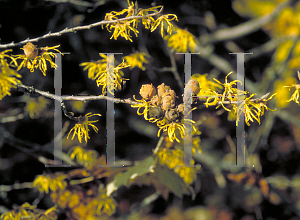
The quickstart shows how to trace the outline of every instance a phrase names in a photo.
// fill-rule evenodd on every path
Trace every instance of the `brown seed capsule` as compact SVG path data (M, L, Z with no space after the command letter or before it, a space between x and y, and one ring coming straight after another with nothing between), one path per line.
M177 107L178 111L182 113L183 115L184 113L184 104L179 104Z
M158 92L158 96L162 96L163 94L169 90L170 90L170 87L165 85L163 82L162 84L157 87Z
M162 98L166 97L167 96L171 96L174 100L176 95L176 94L174 90L169 90L165 92L162 96Z
M188 110L189 109L185 108L185 104L183 103L182 103L178 105L177 108L177 109L180 113L180 114L184 115L182 116L188 115Z
M156 95L152 97L151 100L151 104L155 106L160 106L161 104L161 97L160 97L157 95Z
M200 87L198 81L195 79L191 79L190 81L191 83L192 95L195 96L200 92Z
M174 98L170 95L166 96L164 96L162 100L162 106L161 104L162 109L166 111L167 109L175 107L175 98Z
M179 112L175 109L168 109L165 113L166 120L167 119L171 121L175 121L179 120L180 116Z
M159 107L150 107L148 113L149 118L153 118L158 119L164 116L164 111Z
M188 102L192 100L193 103L198 99L196 98L194 98L192 99L192 96L196 96L200 91L200 87L198 81L196 79L192 79L186 84L185 89L185 93L183 99L184 102Z
M147 100L152 98L156 93L155 87L151 84L146 84L142 85L142 86L140 90L140 92L139 92L142 97L142 98Z
M31 59L35 59L38 55L38 48L36 46L29 42L29 43L26 44L23 48L26 58Z

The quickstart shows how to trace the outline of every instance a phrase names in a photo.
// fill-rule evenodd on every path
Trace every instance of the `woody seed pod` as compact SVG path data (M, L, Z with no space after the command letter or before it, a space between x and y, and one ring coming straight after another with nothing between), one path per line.
M186 85L183 100L186 103L195 103L197 99L198 98L194 98L191 96L196 96L200 91L200 87L198 81L195 79L191 79Z
M165 92L162 96L162 98L166 97L167 96L171 96L174 100L176 95L176 94L174 90L169 90Z
M151 84L146 84L142 85L142 86L140 90L140 92L139 92L143 99L147 100L152 98L156 93L155 87Z
M152 97L151 100L151 104L153 104L155 106L160 106L161 104L161 97L160 97L157 95L156 95Z
M38 55L38 48L36 46L29 42L29 43L26 44L23 48L26 58L31 59L35 59Z
M148 113L149 118L153 118L158 119L164 116L164 111L159 107L150 107Z
M168 96L164 96L162 100L162 106L161 104L162 109L166 111L167 109L175 107L175 98L174 98L170 95L166 95Z
M159 97L163 96L163 94L169 90L170 90L170 87L165 85L163 82L162 84L157 87L158 92L158 96L161 96Z
M175 109L168 109L165 113L166 120L167 119L171 121L177 121L180 117L180 116L179 112Z
M183 115L184 113L184 104L182 103L183 104L179 104L177 107L178 111L182 113Z

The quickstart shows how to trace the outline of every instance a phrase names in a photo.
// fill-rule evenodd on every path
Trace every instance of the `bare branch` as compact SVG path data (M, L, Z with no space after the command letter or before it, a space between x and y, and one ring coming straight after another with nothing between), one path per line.
M94 27L96 27L102 25L117 23L117 22L135 19L141 19L154 16L160 14L163 10L163 6L161 6L161 9L157 12L148 15L140 16L132 16L123 18L116 20L106 21L102 21L87 25L83 26L73 27L75 28L70 28L66 27L64 30L57 32L53 33L49 32L49 33L39 37L31 39L27 39L17 43L12 42L7 44L0 44L0 48L8 48L20 46L27 43L32 42L36 42L42 39L48 38L51 37L57 37L67 33L73 33L77 31L90 29Z
M15 190L29 188L33 188L33 186L32 182L26 182L22 183L15 183L11 185L0 185L0 192L8 192L12 190Z
M133 101L129 98L130 99L122 99L109 97L101 95L97 96L55 96L55 95L48 92L43 91L36 89L35 89L32 87L21 84L18 84L16 90L24 92L35 93L39 94L46 97L50 99L56 100L60 102L67 101L67 100L80 101L99 100L105 99L116 103L123 103L132 105L137 104L139 104L139 102Z
M46 0L44 1L49 1L57 3L69 3L80 6L89 7L93 7L94 5L95 4L86 1L70 0Z
M204 44L228 40L230 40L246 35L252 33L256 31L263 26L268 23L273 19L287 6L293 1L291 0L287 1L285 1L277 6L272 12L266 15L256 19L251 19L251 20L236 26L219 30L213 33L214 34L204 35L200 38L200 42Z

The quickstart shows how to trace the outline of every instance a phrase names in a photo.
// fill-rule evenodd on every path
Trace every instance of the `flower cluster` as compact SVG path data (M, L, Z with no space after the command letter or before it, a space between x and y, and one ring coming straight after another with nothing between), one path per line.
M55 220L57 219L57 215L56 206L52 207L47 210L45 210L37 209L35 205L31 205L27 202L22 205L18 207L14 207L14 210L12 211L3 213L0 218L4 220L18 220L25 219L44 220Z
M240 116L244 113L245 117L245 121L248 126L250 126L250 125L249 121L254 122L255 119L260 125L260 117L264 115L264 110L277 111L275 110L277 109L273 110L267 107L266 102L273 98L273 96L277 95L276 93L269 97L270 98L266 98L269 94L269 93L257 99L252 99L252 97L257 94L252 94L243 101L238 104L234 104L232 105L235 113L237 117L236 120L236 125L238 125L239 120Z
M77 146L71 148L68 153L69 154L71 159L74 160L76 157L76 159L79 164L85 166L83 167L88 167L96 161L98 157L98 153L96 151L92 150L86 150L79 146Z
M167 132L170 140L172 143L175 139L178 142L180 142L176 135L176 131L178 131L182 139L186 133L187 129L185 125L186 124L190 125L195 131L195 127L193 125L194 121L184 118L186 114L184 104L176 105L175 99L176 95L174 90L171 90L171 88L163 83L157 87L157 91L152 84L143 84L140 90L140 95L142 96L142 100L138 100L134 98L140 104L130 105L134 108L138 108L137 113L139 115L144 115L144 119L154 123L156 122L159 128L158 135L159 137L161 131ZM141 112L141 108L143 111Z
M175 29L175 34L165 36L164 39L166 39L168 43L168 47L172 48L177 52L185 53L189 51L193 53L195 50L196 45L197 45L195 36L190 33L187 29L181 29L177 27Z
M230 112L229 117L236 120L236 125L238 125L239 119L242 114L246 115L245 116L245 121L248 126L250 126L249 121L254 122L255 119L260 125L260 117L264 115L264 110L268 110L275 111L267 107L266 102L273 98L274 94L268 98L269 93L265 95L260 98L254 99L252 97L257 94L248 95L246 91L241 91L234 87L238 82L241 83L239 80L234 80L228 83L228 76L233 72L231 72L225 76L225 83L222 83L218 80L214 78L214 80L219 84L211 84L211 82L204 80L200 81L201 77L196 75L194 78L199 82L200 90L197 96L199 99L205 97L206 97L206 102L203 104L207 106L218 106L217 107L222 106L226 111ZM219 94L216 90L221 88L224 87L224 90L222 94ZM226 104L231 104L231 110L223 105ZM205 83L202 82L206 82L206 89L202 89Z
M133 69L135 67L137 67L145 71L146 67L145 69L144 64L150 63L148 62L150 61L146 60L150 58L150 55L146 53L141 53L137 51L136 52L128 55L124 57L123 58L128 65L131 66L128 68Z
M294 71L299 69L300 65L300 41L297 37L299 36L300 32L299 18L300 14L300 1L296 1L284 7L276 17L262 27L274 40L278 40L276 44L276 49L273 56L274 63L278 66L287 63L286 67L282 75L286 78L291 76ZM234 0L233 3L233 9L239 14L243 16L252 17L257 18L268 14L273 12L278 5L284 1L276 0L261 1L259 0ZM281 106L279 107L283 107L287 106L283 104L280 95L276 97ZM282 78L278 79L278 83L282 82L285 79Z
M38 175L33 182L33 187L35 187L41 192L49 193L49 188L51 191L55 191L59 189L64 189L67 185L66 181L65 180L67 177L68 176L61 173L55 173L55 175L47 175L49 174Z
M40 95L37 99L33 98L28 100L26 105L25 107L25 111L29 113L30 118L35 119L39 118L40 117L45 114L45 110L46 111L48 106L50 103L51 102L47 99L41 96Z
M91 126L97 134L98 130L98 128L92 124L96 122L99 120L93 121L89 121L88 118L96 115L98 116L102 116L99 114L94 114L88 113L84 116L79 116L78 118L78 122L70 131L67 137L68 139L73 130L73 133L74 131L72 138L71 137L72 141L77 134L78 138L78 139L81 144L83 138L87 144L87 139L90 139L88 132L89 132L88 126Z
M299 98L300 84L294 84L290 86L285 86L283 87L288 87L290 91L291 87L295 87L295 91L294 92L289 100L286 101L288 102L293 101L299 105L300 105L299 101L298 100ZM298 70L298 78L300 81L300 73Z
M241 81L237 80L231 81L233 82L228 83L228 76L233 73L231 72L227 74L225 78L225 83L221 83L221 82L214 78L215 81L219 84L223 86L224 86L224 91L222 95L221 96L221 104L224 109L228 111L232 111L230 110L224 106L224 103L225 99L229 100L230 102L232 101L236 101L237 99L237 95L241 95L245 93L243 91L239 91L242 93L240 94L238 94L238 92L237 88L233 88L233 86L237 84L237 82L241 83L242 85ZM219 101L220 97L218 94L217 97L214 98L214 103L218 101ZM209 102L207 100L206 106L212 105L210 104L212 103L207 103Z
M125 85L127 79L123 78L124 74L122 70L120 70L131 66L126 64L124 60L123 61L123 62L116 67L110 66L108 70L107 67L107 55L103 54L99 54L102 58L101 60L88 62L81 63L80 66L85 66L83 70L87 70L88 68L88 77L93 80L96 80L97 86L102 86L102 94L103 94L107 93L104 91L108 90L108 92L114 95L114 90L119 91L123 89ZM113 75L108 73L113 72Z
M21 78L21 75L16 72L15 70L11 69L9 63L8 65L6 57L12 60L10 61L16 65L18 65L17 64L14 58L9 55L5 54L8 52L10 52L13 50L5 50L0 53L0 100L1 100L7 95L11 95L10 91L12 87L13 88L16 87L17 84L21 84L21 81L16 78Z
M48 50L53 50L61 54L63 54L57 49L60 45L55 46L51 47L46 46L46 47L37 48L37 46L32 44L33 43L28 43L22 48L20 49L24 50L24 54L15 55L15 60L21 59L22 61L18 67L17 71L19 71L22 67L26 67L31 71L29 72L34 72L34 69L40 69L42 72L44 76L46 76L47 66L46 60L50 63L52 69L53 68L57 68L57 65L53 62L52 58L56 57L56 53Z
M171 169L181 177L182 177L185 183L189 185L195 181L197 177L196 174L197 174L197 170L191 167L184 167L184 155L182 150L176 149L167 149L169 150L164 149L164 150L158 152L157 154L159 161L161 165L165 165L170 169ZM189 165L194 165L194 161L193 159L189 162L192 163Z
M161 28L161 34L163 38L164 30L164 21L167 26L167 33L171 34L174 27L170 21L174 20L178 21L177 16L173 14L162 15L155 20L152 16L149 15L149 12L158 12L158 10L162 6L158 6L146 9L136 9L134 3L127 0L128 4L128 8L124 9L119 12L113 11L106 14L105 19L107 21L119 20L117 22L112 24L110 23L105 25L107 29L110 33L113 29L113 33L110 39L114 38L115 41L120 36L132 42L132 37L130 31L134 33L137 38L139 31L137 30L137 26L140 21L136 18L130 20L120 21L121 16L129 17L134 15L137 16L141 16L142 24L144 25L146 29L151 29L151 32L155 30L160 24ZM147 16L143 18L142 16Z
M105 193L99 193L96 191L96 187L91 187L93 188L87 191L80 188L75 189L74 187L70 187L69 189L61 190L56 191L51 193L51 197L52 201L58 204L62 208L66 210L66 212L70 219L77 219L81 220L88 219L99 219L100 216L106 215L111 216L116 212L117 202L111 197L107 197Z

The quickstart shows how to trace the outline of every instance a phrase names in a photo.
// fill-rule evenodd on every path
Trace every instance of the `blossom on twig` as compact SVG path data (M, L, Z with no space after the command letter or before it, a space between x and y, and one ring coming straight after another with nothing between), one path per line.
M90 139L88 132L89 132L88 126L91 126L97 134L98 130L98 128L92 123L98 122L98 120L94 121L89 121L88 118L96 115L98 116L102 116L99 114L94 114L88 113L84 116L80 116L79 119L79 121L70 131L67 137L68 139L73 130L74 133L71 139L73 140L76 134L78 137L78 139L81 144L83 138L87 144L87 139Z

